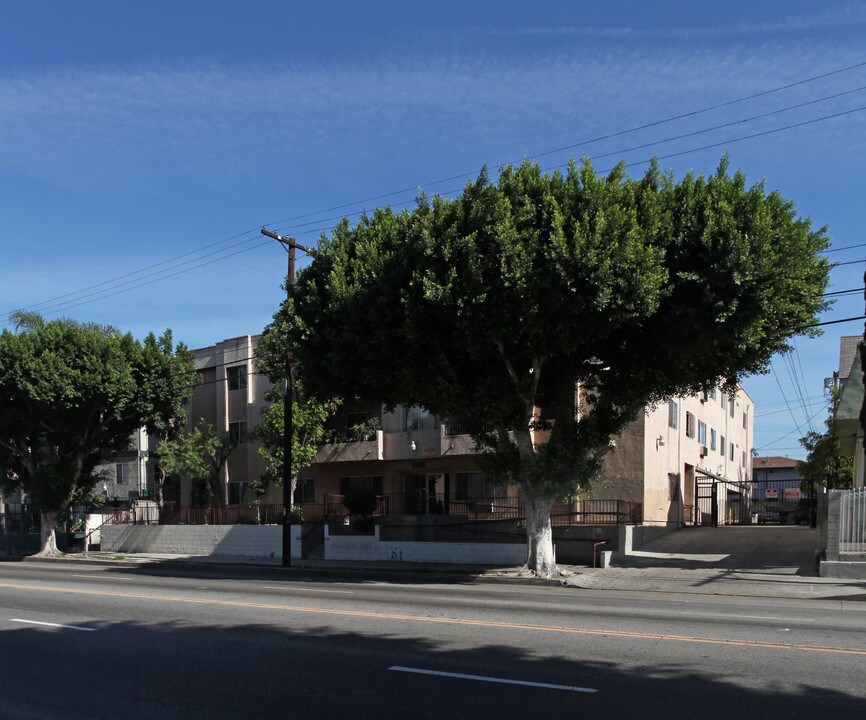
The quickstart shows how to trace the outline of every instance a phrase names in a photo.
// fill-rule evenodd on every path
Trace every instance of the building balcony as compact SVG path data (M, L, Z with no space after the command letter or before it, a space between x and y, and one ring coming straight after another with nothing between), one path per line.
M461 426L443 421L438 429L391 432L379 430L364 439L358 440L336 437L330 442L321 446L314 463L339 462L355 462L367 460L420 460L443 456L466 455L476 455L474 442Z

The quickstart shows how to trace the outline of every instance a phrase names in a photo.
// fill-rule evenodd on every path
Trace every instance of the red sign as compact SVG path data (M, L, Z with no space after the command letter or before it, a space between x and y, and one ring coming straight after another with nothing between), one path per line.
M768 499L778 499L778 488L766 488L765 491L765 497Z
M784 493L784 499L789 500L798 500L800 497L800 488L785 488Z

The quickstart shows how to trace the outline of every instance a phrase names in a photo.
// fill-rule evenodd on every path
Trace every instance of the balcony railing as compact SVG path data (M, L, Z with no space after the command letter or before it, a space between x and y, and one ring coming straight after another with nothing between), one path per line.
M457 518L472 521L515 521L521 523L525 520L525 505L519 497L494 497L462 498L450 497L443 494L405 493L390 493L377 496L376 516L433 516ZM264 504L256 506L206 507L176 506L170 503L165 506L161 520L165 525L187 525L282 524L283 504ZM555 503L551 510L551 524L555 526L642 524L642 503L632 501L591 499L564 503ZM341 522L350 515L342 494L326 494L321 503L303 502L296 504L301 508L305 523L319 523L325 519ZM116 511L109 524L158 524L160 519L155 505Z

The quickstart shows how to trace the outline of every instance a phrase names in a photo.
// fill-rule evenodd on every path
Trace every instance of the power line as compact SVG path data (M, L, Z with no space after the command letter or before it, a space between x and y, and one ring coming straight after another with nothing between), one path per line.
M192 265L205 257L222 254L224 250L216 251L169 268L145 275L119 284L119 280L139 276L149 270L171 264L185 257L199 253L204 250L221 245L248 234L254 230L248 230L231 237L189 252L172 259L158 263L111 280L105 281L89 287L28 306L26 309L36 308L58 300L74 296L81 301L73 304L61 303L44 308L43 312L50 312L61 309L71 309L91 301L86 298L103 299L124 292L142 287L148 284L173 277L183 272L194 270L212 264L212 261ZM557 150L540 153L533 157L539 157L583 144L587 144L611 137L620 136L639 130L695 115L725 106L733 104L795 86L800 85L857 68L866 66L866 61L844 68L749 96L661 120L634 128L613 133L603 137L589 140ZM662 156L657 159L666 159L710 148L754 138L819 122L864 110L866 106L834 114L737 138L733 138L725 141ZM828 99L855 92L865 88L859 88L787 108L703 130L698 131L637 147L641 148L654 144L659 144L709 131L723 127L752 120ZM412 190L418 189L413 187L378 195L367 199L332 207L327 210L322 210L288 219L300 219L330 211L344 208L364 202L381 199ZM429 183L427 185L433 185L470 175L469 172ZM193 266L181 271L167 274L169 270L190 265ZM225 259L240 253L236 252L224 255L217 259ZM646 164L648 160L626 164L626 166ZM623 150L612 153L608 153L599 157L603 157L613 154L620 154L630 150ZM303 232L324 232L329 228L320 228L316 230ZM95 288L103 288L116 291L107 293ZM316 224L324 220L316 220L302 225ZM253 242L254 238L243 241L242 245ZM149 282L138 282L146 278L155 278ZM254 249L267 243L263 243L248 249ZM283 220L273 224L280 224L289 220ZM117 290L127 286L131 286L124 290ZM839 263L835 265L850 264L854 263ZM84 295L89 289L94 291ZM7 320L11 313L7 313Z

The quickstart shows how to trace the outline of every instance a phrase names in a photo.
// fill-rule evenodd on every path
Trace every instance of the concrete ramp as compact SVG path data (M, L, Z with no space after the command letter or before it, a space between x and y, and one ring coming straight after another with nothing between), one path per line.
M621 567L666 567L686 569L715 568L758 571L762 573L813 576L817 575L816 553L817 539L816 530L803 526L781 526L752 525L748 526L726 526L714 528L686 528L672 531L619 558L615 564Z

